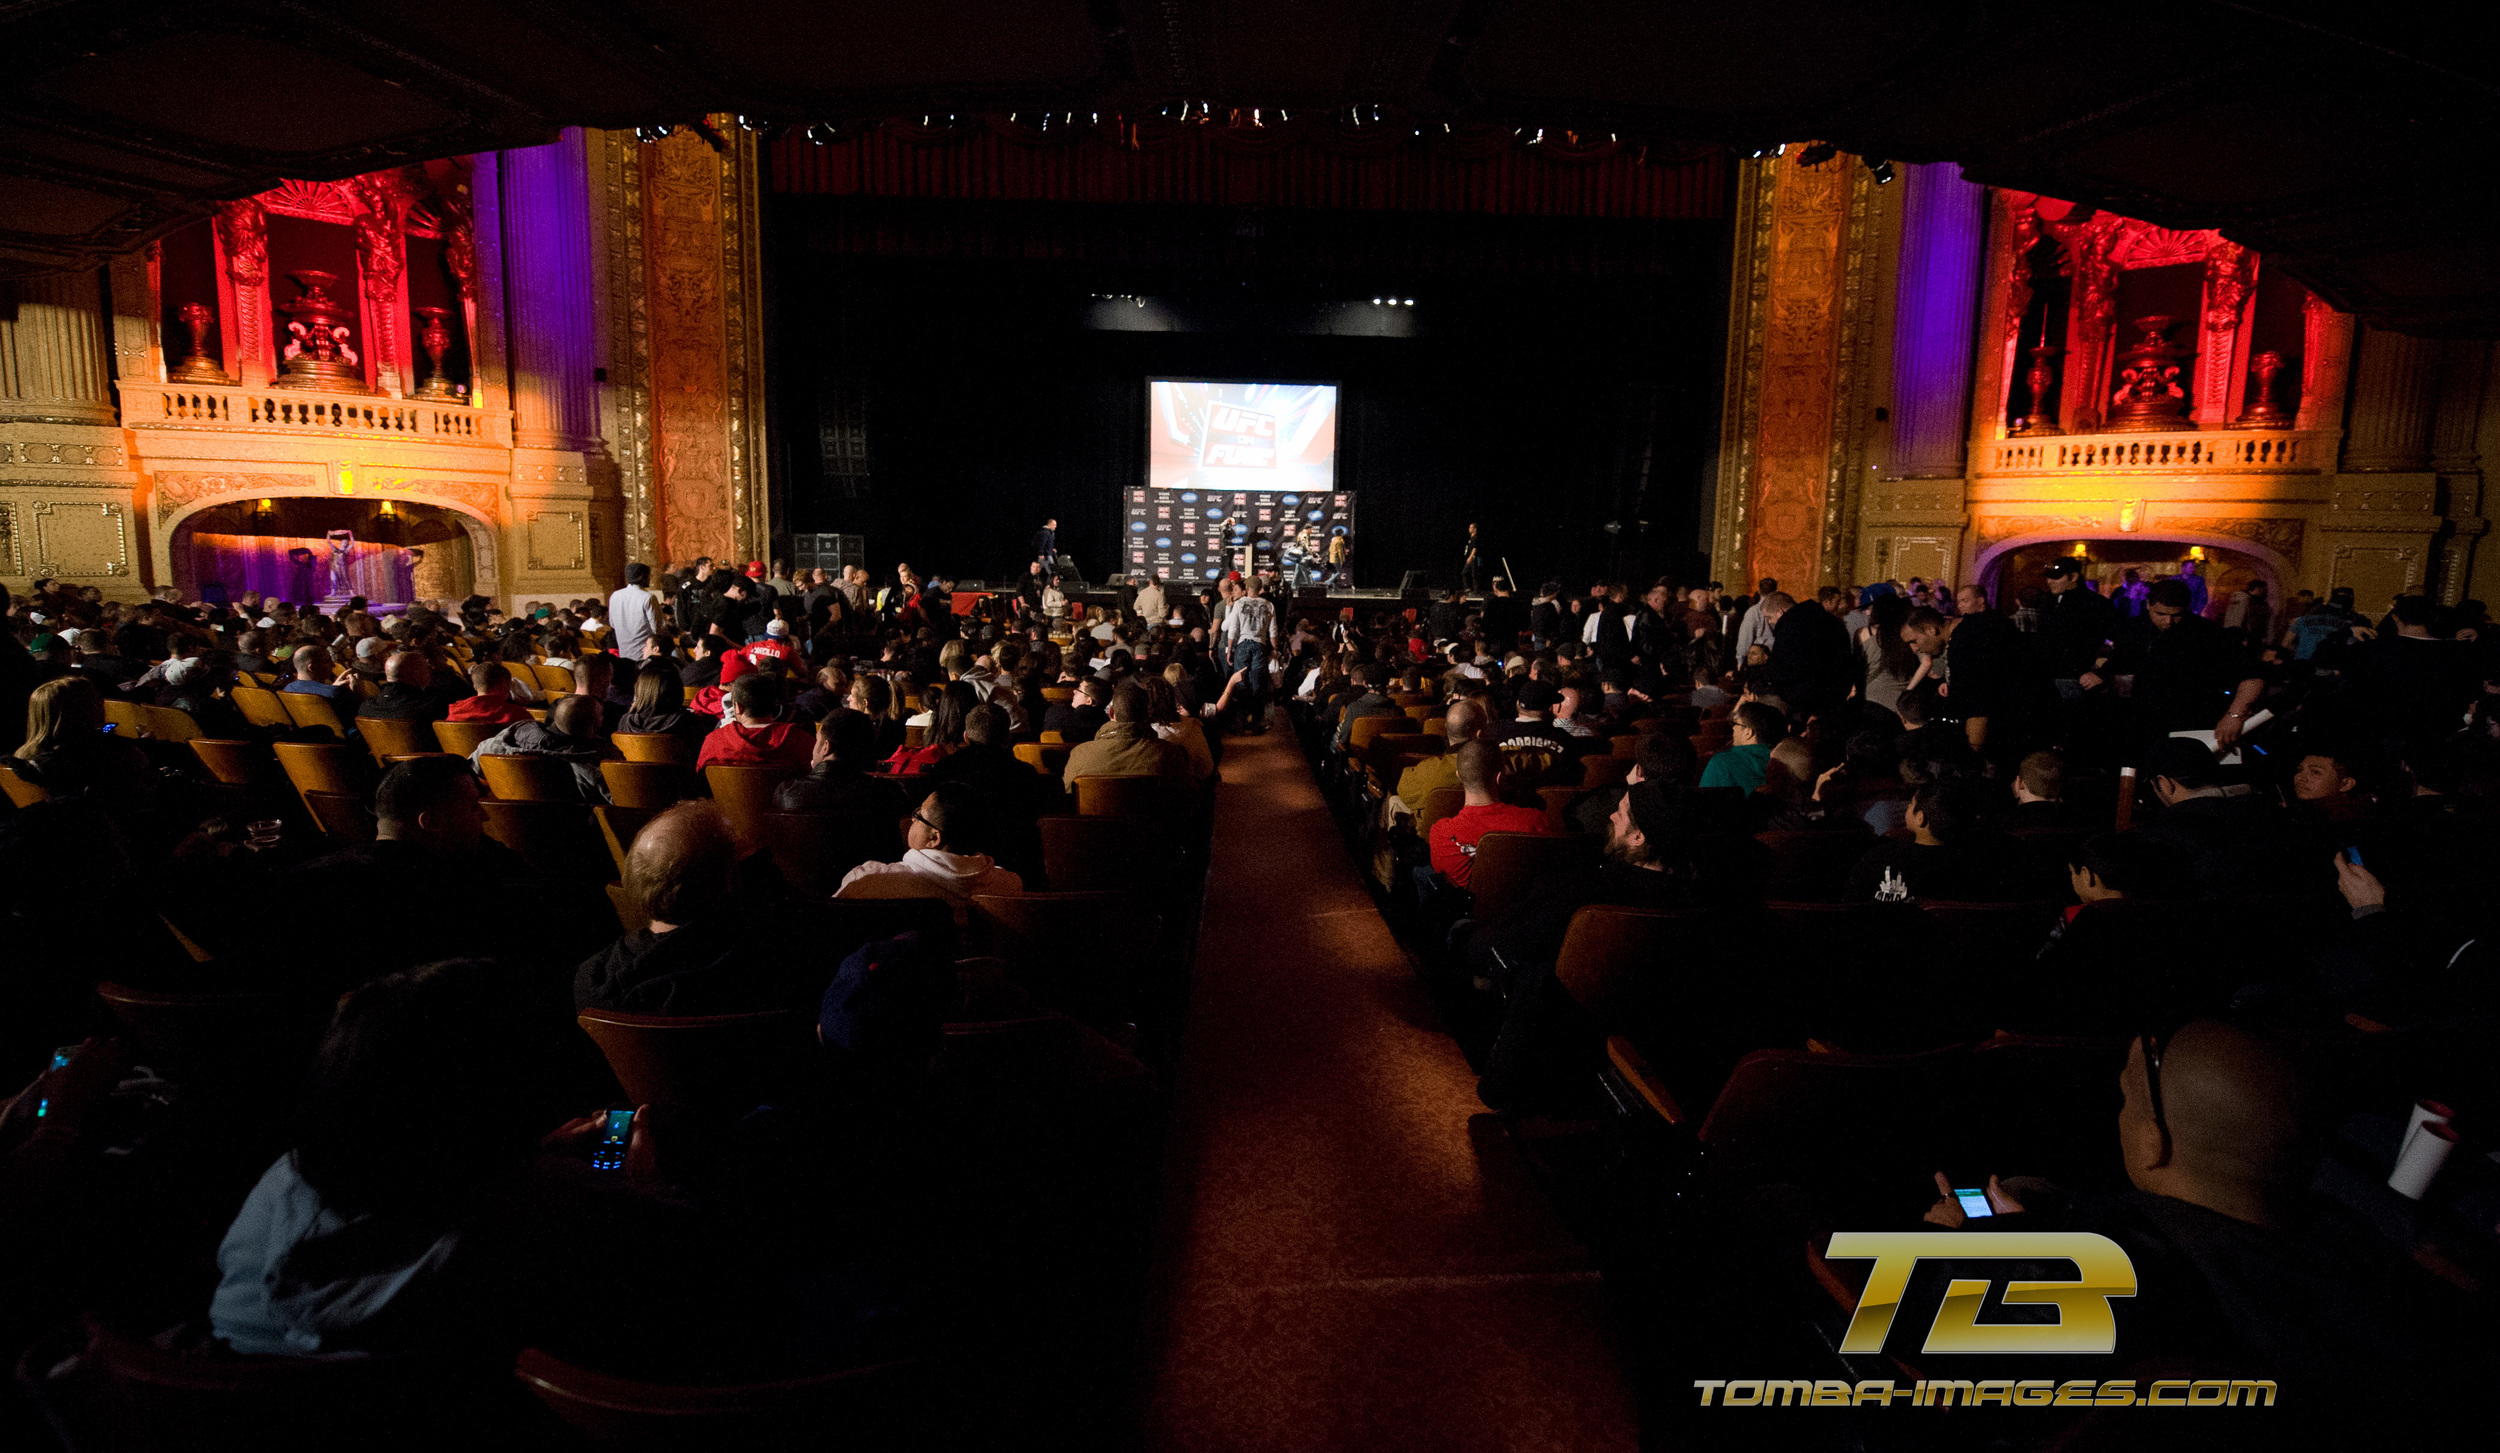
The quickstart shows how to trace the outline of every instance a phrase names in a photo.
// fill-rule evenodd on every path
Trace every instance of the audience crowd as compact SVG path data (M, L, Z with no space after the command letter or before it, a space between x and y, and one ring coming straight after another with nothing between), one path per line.
M2345 592L2275 605L2255 586L2214 601L2186 574L2103 594L2068 560L2011 602L1926 581L1802 592L1611 582L1386 610L1311 608L1265 577L1075 601L1038 571L1022 593L958 595L945 579L696 563L511 616L484 599L384 613L266 601L115 600L37 580L0 635L0 882L14 950L0 984L0 1059L25 1087L0 1118L0 1214L22 1247L0 1301L14 1349L83 1312L260 1357L439 1352L504 1371L523 1348L655 1383L741 1381L900 1357L992 1382L952 1414L987 1435L1077 1386L1054 1374L1049 1316L1115 1324L1181 989L1224 742L1288 722L1506 1124L1613 1127L1614 1171L1577 1182L1609 1277L1646 1295L1627 1344L1652 1367L1691 1365L1699 1308L1785 1356L1802 1249L1838 1228L1962 1222L1957 1187L1986 1186L1993 1229L2092 1228L2128 1247L2148 1287L2119 1317L2125 1377L2193 1365L2375 1407L2490 1370L2480 1299L2500 1197L2476 1153L2391 1237L2382 1181L2411 1102L2438 1102L2471 1144L2494 1090L2491 875L2500 858L2500 644L2480 608L2403 595L2372 622ZM1842 1125L1911 1107L1822 1166L1739 1133L1774 1067L1928 1076L1911 1099L1823 1106ZM699 1074L641 1016L751 1016ZM1652 1377L1660 1420L1690 1399L1680 1372ZM1706 1264L1688 1302L1663 1288Z

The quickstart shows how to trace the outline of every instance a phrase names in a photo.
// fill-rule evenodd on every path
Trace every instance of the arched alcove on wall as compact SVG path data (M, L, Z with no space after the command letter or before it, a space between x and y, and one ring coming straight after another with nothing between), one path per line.
M2024 587L2041 583L2039 567L2052 557L2073 554L2076 544L2083 544L2095 578L2105 577L2104 594L2130 568L2140 569L2146 581L2173 573L2192 548L2202 548L2211 611L2250 578L2264 578L2276 603L2284 600L2299 577L2297 567L2279 552L2243 537L2186 531L2148 530L2115 534L2035 533L1998 542L1981 552L1974 566L1974 578L1989 588L1991 597L2006 605Z
M355 544L346 568L348 592L365 595L373 604L403 606L419 599L455 604L494 578L494 531L464 511L428 501L317 495L229 499L204 506L175 521L167 538L174 582L188 595L237 597L247 590L307 604L333 592L326 547L331 531L351 531Z

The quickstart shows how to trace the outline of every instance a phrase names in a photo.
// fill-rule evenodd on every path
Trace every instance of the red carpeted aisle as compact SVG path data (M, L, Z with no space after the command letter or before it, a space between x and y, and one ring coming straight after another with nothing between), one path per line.
M1161 1279L1149 1324L1145 1446L1156 1449L1356 1449L1615 1450L1637 1443L1631 1393L1604 1336L1600 1280L1473 1094L1474 1076L1349 864L1307 765L1283 729L1228 741L1192 1002L1176 1071L1173 1137L1157 1248Z

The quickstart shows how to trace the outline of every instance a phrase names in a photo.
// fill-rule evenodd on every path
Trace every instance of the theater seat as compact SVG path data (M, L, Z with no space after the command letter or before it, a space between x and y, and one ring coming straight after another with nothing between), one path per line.
M330 699L311 693L279 692L278 701L294 726L309 729L326 729L343 742L347 732Z
M495 754L481 754L475 759L484 784L493 798L513 802L540 802L580 804L583 800L579 782L571 761L554 757Z
M362 748L342 743L276 742L271 748L292 785L302 794L318 792L351 796L361 799L369 795L375 775L372 759Z
M360 735L377 764L387 766L390 758L396 756L434 754L442 750L429 722L373 717L360 717L357 724Z
M481 800L485 834L521 856L534 870L552 877L574 879L607 877L610 864L590 810L577 802L516 801L497 798Z
M1592 834L1560 836L1490 831L1479 838L1469 886L1474 898L1476 919L1494 923L1517 907L1539 879L1556 872L1595 865L1604 845Z
M590 1008L577 1014L577 1022L599 1047L629 1099L668 1115L703 1120L739 1114L804 1086L812 1079L817 1064L813 1028L789 1011L699 1016L656 1016Z
M1128 892L1060 892L975 896L972 900L972 951L1006 959L1016 980L1044 1002L1105 1026L1133 1017L1134 1006L1155 971L1162 920Z
M248 1096L273 1120L284 1115L296 1082L317 1048L331 1006L322 998L252 991L178 991L141 988L107 981L97 985L96 994L130 1040L131 1062L148 1066L168 1078L216 1096L242 1096L245 1091L266 1091L276 1096L262 1104L258 1094Z
M1980 1108L1966 1103L1969 1051L1956 1047L1907 1056L1823 1054L1794 1049L1760 1049L1740 1059L1698 1131L1711 1187L1727 1192L1773 1183L1800 1186L1821 1197L1838 1214L1888 1216L1887 1225L1935 1200L1933 1174L1940 1169L1962 1171L1968 1130Z
M603 804L592 807L593 815L600 828L602 837L621 876L625 861L635 836L658 814L658 810Z
M16 1364L19 1384L80 1453L136 1453L166 1449L349 1448L433 1453L443 1448L504 1446L545 1438L544 1415L505 1383L452 1360L413 1355L242 1356L216 1348L183 1353L112 1328L90 1315L35 1342Z
M936 1412L934 1365L922 1360L893 1361L771 1382L718 1386L673 1385L633 1381L589 1370L535 1348L519 1354L514 1374L547 1408L596 1446L641 1449L832 1447L861 1450L917 1446Z
M462 757L470 757L479 745L502 730L502 725L481 722L445 720L431 723L431 729L442 751Z
M1769 853L1761 891L1766 899L1779 901L1832 903L1840 901L1850 870L1875 842L1871 832L1859 827L1852 830L1766 831L1754 835Z
M192 750L212 777L219 782L237 786L252 786L266 763L272 760L262 745L256 742L195 738L190 743Z
M231 698L249 724L256 727L293 728L294 722L276 691L259 687L238 686L231 691Z
M188 743L203 735L196 721L187 711L169 707L144 705L139 708L142 729L146 734L167 742Z
M641 809L663 810L693 795L697 779L690 768L666 763L626 761L605 761L600 764L611 802L619 806Z
M0 759L0 788L14 807L27 808L50 800L49 790L35 782L32 778L20 775L14 761Z
M323 833L337 847L359 846L373 842L377 834L377 825L364 795L306 791L299 795Z
M776 868L793 889L812 895L829 896L839 890L843 876L864 861L893 861L903 848L892 822L861 814L769 811L755 816L756 846L769 853Z
M624 760L630 763L668 764L692 768L698 754L694 746L684 738L672 733L627 733L619 732L610 737Z
M717 806L743 849L753 851L758 844L758 817L773 810L773 798L781 783L802 774L794 768L758 765L713 765L703 772Z
M1166 814L1167 802L1164 780L1156 775L1081 776L1075 781L1077 813L1088 816L1141 816L1160 819Z
M1159 819L1151 816L1051 815L1037 820L1044 868L1049 887L1056 891L1113 891L1156 881L1172 867Z

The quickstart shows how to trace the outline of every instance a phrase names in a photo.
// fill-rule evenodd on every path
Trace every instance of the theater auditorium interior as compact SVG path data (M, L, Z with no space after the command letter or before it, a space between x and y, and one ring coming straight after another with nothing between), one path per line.
M2067 1450L2466 1447L2500 1378L2499 554L2481 456L2500 458L2500 62L2455 8L2262 0L2047 6L1790 0L1027 0L1013 4L52 0L0 17L0 1364L0 1448L69 1449Z

